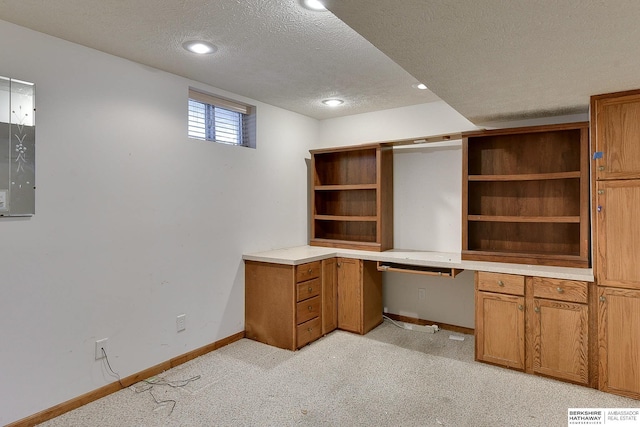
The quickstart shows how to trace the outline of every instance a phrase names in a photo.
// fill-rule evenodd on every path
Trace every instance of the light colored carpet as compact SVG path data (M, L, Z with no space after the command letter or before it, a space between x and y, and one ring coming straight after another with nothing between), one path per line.
M244 339L163 373L159 378L175 381L201 376L183 387L155 386L150 391L135 393L146 384L139 384L96 401L42 424L48 427L95 426L348 426L566 426L568 408L640 408L640 402L587 388L474 362L473 357L473 336L464 335L464 341L449 340L450 331L442 330L435 334L404 330L386 322L365 336L337 331L294 353ZM172 399L177 403L156 404L153 396L159 401Z

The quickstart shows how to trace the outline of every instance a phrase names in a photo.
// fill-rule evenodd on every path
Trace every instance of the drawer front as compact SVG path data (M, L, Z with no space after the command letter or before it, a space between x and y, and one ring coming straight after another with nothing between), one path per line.
M524 295L524 276L500 273L478 272L477 275L477 289L479 290L516 295Z
M321 307L321 298L318 296L297 303L296 316L297 322L295 323L300 324L320 315Z
M296 268L296 282L301 282L320 277L321 265L321 261L314 262L298 265Z
M302 347L312 341L318 339L321 335L321 322L319 316L313 319L301 324L297 326L297 348Z
M587 303L588 287L588 282L576 281L537 277L532 277L534 297L581 303Z
M321 289L321 282L320 278L310 280L296 284L296 301L299 302L312 297L320 295Z

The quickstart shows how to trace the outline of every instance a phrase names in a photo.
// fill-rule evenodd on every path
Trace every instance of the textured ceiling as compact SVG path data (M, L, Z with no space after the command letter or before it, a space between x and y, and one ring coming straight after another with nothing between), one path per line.
M526 118L587 112L590 95L640 88L640 0L407 0L324 0L327 7L339 18L362 35L464 116L476 124Z
M301 7L298 0L0 0L0 19L199 81L228 91L320 119L429 102L438 99L432 92L413 89L412 84L422 81L438 96L476 124L527 118L587 112L590 95L630 89L640 88L640 0L323 0L331 12L313 12ZM181 43L191 39L206 39L220 48L215 55L199 57L182 50ZM334 110L319 103L327 97L341 97L347 102Z
M428 91L420 91L411 87L417 80L329 12L314 12L300 6L297 0L67 0L0 0L0 19L198 81L263 102L320 119L429 102L439 99ZM198 56L185 51L180 45L190 39L204 39L216 44L219 50L214 55ZM345 99L345 104L333 109L325 106L319 101L331 97Z

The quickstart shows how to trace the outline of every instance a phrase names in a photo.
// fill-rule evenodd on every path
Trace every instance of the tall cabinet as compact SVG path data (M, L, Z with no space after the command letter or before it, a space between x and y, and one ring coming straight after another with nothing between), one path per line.
M599 388L604 391L640 399L640 140L640 91L629 91L595 96L591 98L592 145L594 202L593 206L594 228L595 275L598 288L598 334Z

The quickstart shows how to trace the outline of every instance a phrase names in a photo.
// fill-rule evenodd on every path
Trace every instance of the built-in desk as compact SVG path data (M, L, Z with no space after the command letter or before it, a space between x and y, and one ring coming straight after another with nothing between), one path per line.
M396 249L380 252L344 249L328 248L304 245L300 246L246 254L242 255L244 260L277 264L292 265L298 265L331 258L344 258L359 259L367 261L384 262L425 267L437 267L510 274L592 282L594 282L593 269L503 263L461 260L461 253L453 253Z

